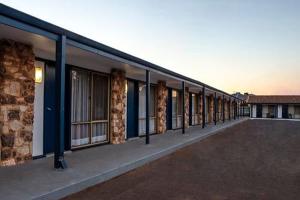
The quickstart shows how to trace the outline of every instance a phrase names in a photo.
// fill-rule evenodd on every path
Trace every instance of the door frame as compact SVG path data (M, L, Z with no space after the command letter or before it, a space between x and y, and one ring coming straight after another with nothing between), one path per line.
M68 111L69 118L68 122L65 124L69 124L65 127L68 127L68 141L69 145L68 146L69 150L78 150L91 147L102 145L110 143L111 139L110 134L110 126L111 122L110 117L110 109L111 103L110 99L111 95L111 74L106 73L93 70L87 69L73 65L68 65L69 70L67 74L68 74L69 78L69 88L67 89L70 93L66 96L69 96L68 100L69 106L69 113ZM107 115L108 113L107 119L108 117L107 123L108 125L107 140L101 142L85 144L86 145L81 145L76 147L72 147L71 143L72 137L71 128L72 124L71 117L71 111L72 107L71 102L72 96L71 92L72 84L72 79L71 72L72 74L72 69L83 71L87 71L88 72L93 76L92 74L99 74L108 77L108 95L107 99L108 101L108 105L107 109L108 109ZM90 130L89 136L91 137L91 132ZM91 81L92 81L91 79L90 84L92 84ZM92 87L89 89L92 90Z
M138 85L139 81L133 79L127 78L127 83L128 85L128 81L133 82L134 86L134 99L136 103L134 114L134 119L133 119L135 123L134 123L135 125L134 126L135 132L133 137L128 137L128 132L129 134L128 127L129 127L128 124L128 93L127 94L126 111L127 109L126 116L126 140L131 139L129 138L134 138L139 137L138 130L138 110L139 100ZM127 86L128 87L128 91L129 91L129 87Z

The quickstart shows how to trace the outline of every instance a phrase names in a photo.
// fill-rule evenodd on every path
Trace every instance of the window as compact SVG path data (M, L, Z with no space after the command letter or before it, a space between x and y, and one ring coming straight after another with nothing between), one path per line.
M173 129L178 128L180 128L182 123L182 95L179 91L173 90L172 93L172 127Z
M295 115L294 113L294 118L295 118L299 119L300 117L300 105L296 105L294 106L295 112L294 110Z
M296 114L300 115L300 106L295 106L295 114Z
M191 107L192 113L192 125L196 125L200 123L199 121L200 121L199 103L199 95L195 94L192 94L192 100L191 104L192 103Z
M72 84L71 89L71 136L72 140L71 143L72 147L75 147L103 142L108 140L108 108L109 80L108 76L97 73L81 70L73 69L71 72L72 79L71 84Z
M139 135L145 135L146 131L146 85L142 83L140 83L139 86ZM155 133L156 131L156 89L154 86L150 86L150 108L149 112L150 116L150 133Z
M269 118L275 118L276 116L276 108L278 108L274 105L268 105L268 112L266 117Z

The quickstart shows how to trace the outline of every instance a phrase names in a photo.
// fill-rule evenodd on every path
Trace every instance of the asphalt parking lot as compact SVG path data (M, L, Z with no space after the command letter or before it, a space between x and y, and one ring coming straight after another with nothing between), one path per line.
M249 120L224 130L219 133L201 141L184 148L168 156L162 158L130 172L72 195L65 198L67 200L99 199L112 200L120 199L125 200L144 199L182 200L201 199L206 200L210 199L215 200L237 200L258 199L262 200L273 199L287 200L292 199L300 199L300 121L260 120Z

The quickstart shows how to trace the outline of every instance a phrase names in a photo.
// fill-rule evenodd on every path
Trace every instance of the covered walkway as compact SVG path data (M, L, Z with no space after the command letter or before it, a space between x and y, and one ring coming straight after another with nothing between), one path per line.
M165 134L151 136L151 144L145 145L143 138L135 139L120 145L106 145L87 149L70 153L65 153L68 160L68 168L62 171L53 169L53 157L35 160L22 165L12 166L13 167L0 168L0 187L1 199L11 199L15 200L20 199L57 199L104 181L124 173L137 167L171 153L180 148L198 141L211 135L216 133L221 130L247 120L247 118L241 118L236 120L228 121L224 123L219 122L217 125L210 125L203 129L199 126L194 126L186 130L186 134L182 134L181 130L173 131L169 131Z

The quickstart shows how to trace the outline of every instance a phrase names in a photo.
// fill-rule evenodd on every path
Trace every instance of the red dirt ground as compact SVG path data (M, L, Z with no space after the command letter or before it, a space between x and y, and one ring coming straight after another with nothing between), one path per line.
M180 150L172 154L111 180L97 185L65 198L65 200L103 199L108 200L114 200L118 199L127 200L144 199L142 200L159 199L166 200L170 199L175 200L211 200L278 200L300 200L300 122L291 121L259 120L249 120L225 130L215 135Z

